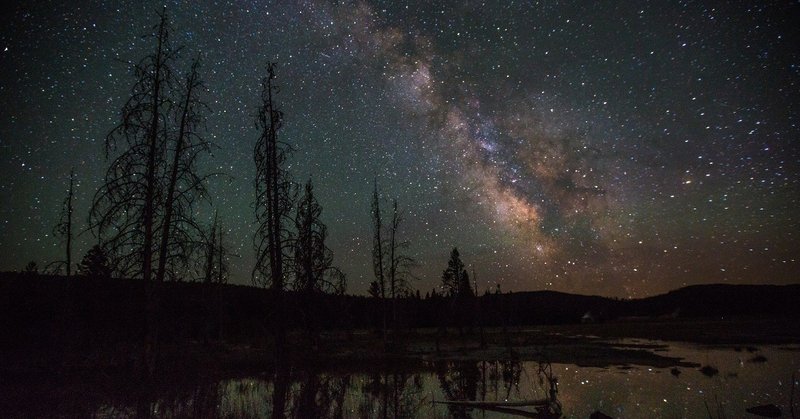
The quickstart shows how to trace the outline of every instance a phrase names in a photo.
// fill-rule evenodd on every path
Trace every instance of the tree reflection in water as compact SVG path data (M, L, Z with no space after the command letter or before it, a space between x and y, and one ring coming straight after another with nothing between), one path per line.
M359 390L362 398L358 406L358 417L383 418L410 418L417 417L422 404L427 402L422 390L422 380L420 375L400 371L370 373Z
M299 418L342 418L344 414L345 397L350 387L350 375L339 375L335 376L321 374L316 371L299 372L299 383L294 390L289 392L289 412L288 417Z
M488 410L520 416L538 418L557 418L561 416L561 405L558 399L558 381L553 372L551 364L546 362L539 362L537 373L538 382L546 397L534 400L521 400L520 383L523 371L522 364L516 360L500 360L498 361L440 361L435 364L436 375L442 392L447 400L448 411L453 418L469 418L473 410Z
M541 363L537 372L534 364L521 364L515 360L485 361L442 360L426 364L378 367L366 372L305 368L287 368L281 375L274 372L249 377L218 379L166 380L160 384L144 385L113 379L99 383L81 383L50 394L60 394L58 403L45 397L40 403L20 405L18 409L4 412L6 417L23 417L20 413L25 411L42 413L34 416L47 416L47 412L57 412L76 417L97 417L160 418L164 417L207 418L264 418L275 417L298 418L416 418L446 415L459 418L477 416L490 409L485 406L451 404L445 408L438 401L470 401L474 403L515 402L531 396L557 399L556 381L549 364ZM537 374L542 392L536 389L536 377L527 374Z
M242 385L227 389L228 399L220 407L219 412L222 417L262 417L275 416L272 408L276 405L274 399L276 393L286 394L284 417L291 418L340 418L359 417L382 418L409 418L420 417L420 407L429 404L422 391L423 381L420 374L401 371L376 371L365 375L359 374L355 376L345 373L323 373L313 369L302 371L293 371L285 389L276 388L277 380L267 385L264 380L246 379L239 381Z

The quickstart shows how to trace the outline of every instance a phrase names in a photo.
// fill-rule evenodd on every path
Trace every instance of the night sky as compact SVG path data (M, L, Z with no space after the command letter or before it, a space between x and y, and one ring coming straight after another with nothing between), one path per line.
M375 178L387 199L396 198L405 215L402 233L419 265L415 270L423 294L438 285L451 248L456 245L482 291L499 283L503 290L552 290L623 297L644 296L698 283L798 283L800 241L800 146L800 5L794 2L693 2L635 1L359 2L166 2L176 44L185 44L184 62L199 52L211 110L207 136L220 147L203 162L203 170L227 173L210 181L211 204L200 209L204 221L219 207L234 254L232 282L248 284L253 262L255 112L267 61L278 61L279 102L287 118L278 136L295 147L289 169L298 183L313 177L336 262L348 276L348 293L365 293L372 278L370 195ZM153 50L152 38L143 38L157 22L163 2L41 2L25 2L4 11L0 24L0 270L19 270L32 259L43 265L63 257L58 239L51 236L65 195L71 166L77 173L77 221L84 230L90 203L108 164L103 155L103 137L115 126L134 80L129 66ZM78 261L95 239L87 232L78 239L73 258Z

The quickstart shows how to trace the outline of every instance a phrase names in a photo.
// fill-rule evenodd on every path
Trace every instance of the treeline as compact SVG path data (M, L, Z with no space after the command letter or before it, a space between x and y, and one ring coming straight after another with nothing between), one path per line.
M476 334L479 327L503 328L548 324L585 323L587 312L595 322L636 320L645 317L653 319L677 316L681 318L715 318L737 316L771 316L800 317L800 309L793 300L800 294L800 285L775 286L721 285L705 285L685 288L662 295L636 300L624 300L545 291L491 294L474 297L461 316L454 314L451 299L439 296L420 297L416 294L396 300L397 329L448 328L452 334L460 326ZM221 342L261 345L270 337L264 330L272 330L280 322L287 332L304 330L310 325L320 333L360 330L379 335L383 327L383 305L379 299L361 296L318 294L310 296L297 291L283 294L287 316L281 319L274 316L275 293L271 290L237 285L210 286L202 283L171 282L165 284L161 292L159 326L164 342ZM142 281L118 279L99 281L84 277L67 277L4 272L0 277L0 323L3 333L4 350L42 348L70 348L77 344L92 348L138 342L146 333L140 317L140 307L146 300L146 289Z

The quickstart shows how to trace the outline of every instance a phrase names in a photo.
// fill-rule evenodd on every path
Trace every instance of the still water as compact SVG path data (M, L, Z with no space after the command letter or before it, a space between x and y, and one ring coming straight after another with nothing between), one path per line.
M639 344L658 355L681 358L679 367L658 367L632 364L585 367L574 364L506 360L502 361L450 360L428 362L417 368L395 368L367 365L324 371L293 370L282 386L286 391L285 411L289 417L350 418L376 417L441 418L559 417L588 418L595 410L616 418L716 418L753 417L744 410L754 406L772 404L781 410L783 417L791 417L790 398L794 397L795 413L800 407L798 381L800 377L800 346L719 347L627 340L624 345ZM86 385L80 390L63 391L66 399L49 414L63 413L99 417L213 417L258 418L271 416L276 383L269 373L208 382L185 384L157 392L158 396L104 396L116 393ZM497 404L441 403L454 400L501 402ZM524 406L512 405L522 400Z

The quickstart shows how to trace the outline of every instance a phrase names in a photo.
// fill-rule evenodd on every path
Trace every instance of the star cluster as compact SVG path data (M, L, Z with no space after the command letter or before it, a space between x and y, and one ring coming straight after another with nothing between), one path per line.
M349 277L349 292L364 293L371 278L370 192L375 178L386 196L397 199L406 216L401 231L418 263L416 286L424 292L437 285L451 248L457 245L482 290L500 284L504 290L548 289L625 297L648 295L695 283L788 283L798 281L799 181L798 117L800 68L799 6L793 2L711 5L706 2L344 2L203 1L193 2L88 1L66 4L19 4L4 15L0 35L0 251L0 270L18 270L29 260L44 262L61 258L61 246L52 234L72 166L78 175L77 214L85 214L107 164L102 153L104 136L117 122L133 80L129 65L149 52L151 40L146 37L164 5L174 22L173 41L186 45L185 58L200 54L210 108L208 135L219 147L203 164L205 171L225 173L210 182L211 204L201 209L202 220L219 207L233 252L233 282L248 283L252 266L254 114L266 61L278 61L279 102L287 118L280 138L295 147L289 167L297 181L314 180L337 263ZM95 240L88 231L79 237L76 260Z

